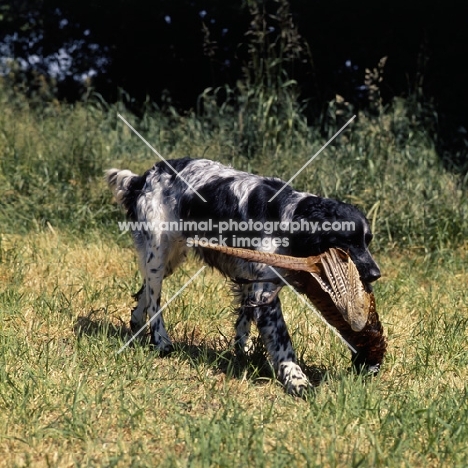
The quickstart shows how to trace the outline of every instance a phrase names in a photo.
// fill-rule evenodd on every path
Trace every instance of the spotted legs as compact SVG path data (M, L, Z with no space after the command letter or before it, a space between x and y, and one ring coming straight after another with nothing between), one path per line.
M309 381L297 363L296 357L286 325L282 314L280 301L277 295L279 289L271 283L256 283L242 286L242 295L238 318L236 324L236 342L240 351L248 349L248 342L252 320L255 320L261 336L279 380L290 394L303 396L310 386Z
M133 333L136 333L145 326L147 314L150 322L151 338L151 343L159 350L164 353L172 351L172 343L167 333L160 307L162 283L165 275L167 261L165 253L168 251L164 237L165 236L147 235L144 238L145 242L142 248L137 244L140 257L140 269L144 279L143 286L137 294L138 304L132 312L130 324Z

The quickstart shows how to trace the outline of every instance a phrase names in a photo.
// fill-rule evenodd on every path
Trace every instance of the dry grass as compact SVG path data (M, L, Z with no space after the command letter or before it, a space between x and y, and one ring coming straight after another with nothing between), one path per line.
M371 381L349 374L349 355L337 338L288 291L283 292L283 302L295 346L317 388L306 402L287 396L258 356L245 364L235 360L229 342L234 321L225 280L208 269L170 306L165 320L177 346L175 354L161 359L140 342L116 354L128 337L127 324L133 301L129 295L139 287L133 250L98 238L83 240L51 230L26 236L1 236L0 294L1 337L0 348L0 449L2 466L379 466L463 466L467 460L467 338L468 306L466 250L441 254L433 258L423 258L415 254L379 258L384 274L376 289L378 305L391 344L382 374ZM200 266L192 260L166 282L164 301L169 299Z

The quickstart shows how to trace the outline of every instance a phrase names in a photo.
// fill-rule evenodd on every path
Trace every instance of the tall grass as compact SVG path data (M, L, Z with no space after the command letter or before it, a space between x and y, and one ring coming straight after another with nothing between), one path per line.
M357 114L355 121L291 183L295 188L354 203L369 215L375 234L375 248L416 248L425 253L459 245L468 237L468 176L446 170L435 144L437 119L432 107L425 102L420 88L408 99L397 98L384 106L379 92L384 78L385 58L364 74L363 85L367 91L366 106L356 109L339 95L330 102L320 121L312 124L306 119L294 76L295 68L311 65L310 53L291 17L288 0L275 0L268 5L254 1L247 2L252 21L242 48L245 52L243 78L232 88L208 89L200 96L196 110L181 114L168 102L161 108L147 102L140 118L133 118L125 109L126 95L118 104L108 105L90 90L80 103L69 105L55 101L44 80L39 94L29 100L0 80L0 223L4 232L28 231L50 225L82 233L105 227L116 235L115 220L120 216L102 182L102 171L110 166L127 167L137 172L147 170L157 158L116 116L121 112L166 159L186 156L211 158L241 169L289 180L353 114Z
M51 102L37 111L20 95L0 86L0 102L2 106L0 117L0 221L3 232L24 232L50 225L81 232L108 227L110 233L120 212L112 205L110 194L102 182L102 171L111 166L126 167L140 173L150 167L157 158L116 116L119 112L125 115L145 138L167 159L185 156L212 158L242 169L287 180L322 147L328 138L316 127L308 127L297 109L290 108L290 121L301 122L302 127L283 135L273 124L274 117L269 117L271 126L262 129L264 139L275 141L277 145L265 145L255 153L238 143L243 138L238 125L247 113L260 114L259 110L241 106L243 101L227 102L219 106L205 105L202 117L195 112L182 116L173 108L162 109L150 108L139 121L127 113L123 103L108 106L95 97L74 105ZM295 188L354 203L368 214L376 235L376 247L412 247L427 252L459 245L468 235L468 207L467 186L462 175L447 171L441 162L432 139L424 127L416 122L407 102L399 99L374 116L359 111L355 122L346 130L291 183ZM353 112L339 100L330 103L326 121L329 135L338 129ZM255 132L254 120L249 120L249 131Z

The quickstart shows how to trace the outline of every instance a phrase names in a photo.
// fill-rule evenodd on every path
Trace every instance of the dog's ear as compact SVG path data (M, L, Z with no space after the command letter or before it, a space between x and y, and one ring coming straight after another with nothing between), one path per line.
M307 196L298 203L293 216L296 219L304 219L322 222L325 221L332 221L336 218L336 214L339 204L336 200L318 197L316 196Z
M338 202L332 199L326 199L314 196L309 196L299 202L293 216L293 221L301 223L301 229L291 234L291 254L295 256L302 256L319 255L332 246L333 242L333 232L324 230L323 223L327 222L332 223L337 219L336 214ZM303 230L306 221L308 228Z

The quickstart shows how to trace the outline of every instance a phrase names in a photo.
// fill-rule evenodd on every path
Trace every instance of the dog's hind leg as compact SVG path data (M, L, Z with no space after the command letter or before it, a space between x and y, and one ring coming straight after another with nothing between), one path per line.
M271 282L251 282L234 287L235 296L238 296L239 306L237 310L238 316L235 327L236 331L235 338L236 350L242 354L249 354L253 348L253 344L250 338L251 325L254 318L254 308L271 303L278 293L281 287Z
M149 322L151 333L151 343L164 354L172 350L172 344L166 330L160 307L162 285L166 272L170 250L170 243L167 235L158 232L144 231L135 235L135 242L139 256L139 263L140 271L143 277L143 286L137 294L138 304L132 312L130 324L134 334L145 328L147 315L149 316Z
M147 314L146 312L147 308L146 282L144 281L142 286L138 292L133 296L138 302L136 307L132 311L131 315L130 326L132 333L136 334L140 330L145 327Z
M147 311L149 317L151 333L151 342L161 353L166 353L172 351L172 343L167 333L160 305L163 279L166 275L166 268L170 251L170 247L167 235L163 234L151 234L147 236L147 243L145 267L145 272L146 294L149 299Z
M236 327L235 341L236 353L245 354L249 354L253 347L250 337L251 325L253 317L253 310L251 306L245 306L241 305L237 310L238 316L235 327Z

